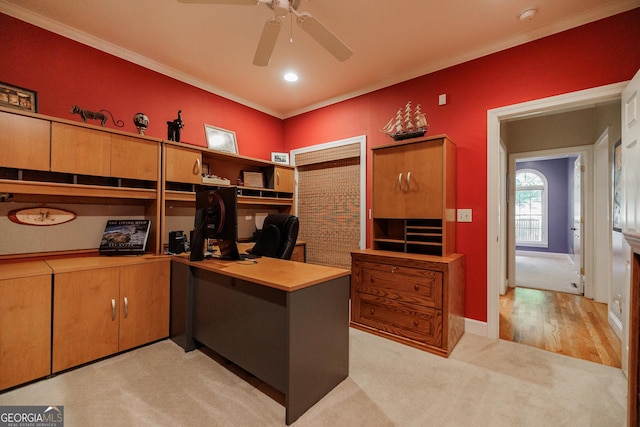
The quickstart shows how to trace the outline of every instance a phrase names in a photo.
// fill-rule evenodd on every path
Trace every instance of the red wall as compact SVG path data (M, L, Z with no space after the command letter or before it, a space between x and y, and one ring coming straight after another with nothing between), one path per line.
M433 73L362 96L285 120L285 151L359 135L366 134L369 147L393 142L390 138L379 132L398 108L410 100L414 103L421 103L430 125L428 134L447 134L457 145L457 207L473 209L473 222L457 224L456 249L467 256L466 317L486 322L487 300L487 235L486 230L487 166L487 110L495 108L631 79L640 66L640 8L622 14ZM370 156L368 160L368 209L371 201ZM438 107L438 94L447 94L448 105Z
M197 145L206 145L202 125L206 123L236 131L240 154L268 160L271 151L285 151L359 135L366 134L369 147L391 142L378 131L408 99L421 104L430 124L429 135L445 133L457 144L458 164L457 207L473 209L473 222L457 224L457 251L467 255L467 292L466 317L485 322L487 309L486 254L486 190L487 110L502 106L627 80L640 68L640 8L619 15L475 60L282 121L273 117L151 71L7 16L0 14L0 41L3 51L0 61L0 80L38 91L40 113L75 120L67 111L74 103L90 110L107 109L126 122L125 130L135 132L131 117L140 110L151 118L147 135L166 138L166 121L174 119L181 108L185 125L181 140ZM440 93L447 93L448 105L438 107L437 102ZM370 176L367 181L370 206Z
M152 71L0 13L0 42L2 49L0 60L0 81L38 91L39 113L64 119L80 121L80 117L69 113L71 106L76 105L94 111L105 109L111 111L116 118L125 121L124 131L137 132L132 119L135 113L143 112L151 119L145 135L167 139L167 122L176 118L178 110L182 110L184 125L180 141L191 144L206 146L203 123L236 131L239 154L268 160L272 151L283 151L283 124L282 120ZM116 128L110 120L105 127Z

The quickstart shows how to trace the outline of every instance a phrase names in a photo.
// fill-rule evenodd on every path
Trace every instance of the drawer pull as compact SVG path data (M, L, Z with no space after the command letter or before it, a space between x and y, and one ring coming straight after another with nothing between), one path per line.
M193 172L194 175L200 175L202 170L201 166L201 162L200 159L196 158L196 161L194 165Z
M112 321L115 321L116 311L116 300L114 299L111 300L112 316Z
M402 190L402 175L404 174L400 173L398 176L398 184L399 190Z
M419 322L418 320L414 320L413 323L415 327L418 327L419 326Z
M391 273L395 273L396 269L397 269L396 266L392 266L391 271Z
M370 282L373 283L375 282L375 277L371 276L370 278Z
M370 309L370 314L373 315L375 314L375 309Z
M127 318L128 316L128 298L126 297L124 297L124 317Z
M420 287L417 283L415 286L414 284L414 288L417 292L420 288Z

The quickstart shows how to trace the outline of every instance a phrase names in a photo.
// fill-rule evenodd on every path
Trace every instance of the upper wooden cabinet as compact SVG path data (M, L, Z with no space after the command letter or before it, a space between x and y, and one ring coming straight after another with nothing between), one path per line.
M455 252L456 162L455 145L444 135L424 139L414 140L372 148L373 179L372 184L373 202L372 206L374 249L383 249L406 252L445 255Z
M165 169L165 180L171 182L176 182L198 184L202 184L202 154L201 150L165 144L165 155L164 159Z
M50 121L27 116L0 111L0 149L3 153L0 157L0 167L49 171L50 147Z
M51 132L51 170L55 172L61 172L97 176L157 181L159 176L158 172L159 164L159 143L119 134L72 125L53 122Z
M295 185L294 180L294 169L278 166L274 166L274 190L278 191L289 192L293 193Z
M51 170L55 172L62 172L87 175L102 176L110 176L111 134L82 127L53 122L51 133Z

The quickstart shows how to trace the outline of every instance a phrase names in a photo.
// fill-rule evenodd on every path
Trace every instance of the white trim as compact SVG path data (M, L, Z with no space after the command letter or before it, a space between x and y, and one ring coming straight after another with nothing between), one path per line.
M487 326L487 322L483 322L479 321L473 319L465 318L465 333L468 333L485 337L488 336Z
M320 144L292 150L290 152L291 165L295 165L295 156L299 154L332 148L359 143L360 153L360 237L359 248L362 249L366 248L366 162L367 164L366 151L367 147L366 134L335 141ZM296 167L295 174L295 189L297 195L298 175L298 171ZM296 200L295 211L297 215L297 198Z
M621 321L610 308L608 311L608 323L609 325L613 330L619 338L622 338L622 323Z
M516 250L516 255L536 257L545 258L549 258L565 260L570 260L572 259L570 255L565 253L545 252L536 251Z
M499 231L499 184L501 179L499 166L500 126L501 120L518 117L531 116L555 109L581 106L604 101L619 99L628 82L622 82L595 88L492 109L487 111L487 331L488 337L497 339L499 335L499 274L501 237Z

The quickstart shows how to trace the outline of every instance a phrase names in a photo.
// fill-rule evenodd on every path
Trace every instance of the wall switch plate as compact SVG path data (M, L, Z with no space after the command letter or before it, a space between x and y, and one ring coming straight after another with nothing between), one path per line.
M457 222L472 222L472 209L458 209L457 212Z
M440 94L438 100L438 104L439 106L446 105L447 101L447 95L445 94Z

